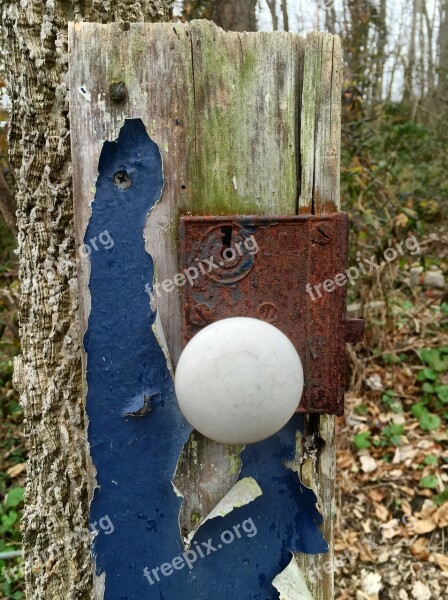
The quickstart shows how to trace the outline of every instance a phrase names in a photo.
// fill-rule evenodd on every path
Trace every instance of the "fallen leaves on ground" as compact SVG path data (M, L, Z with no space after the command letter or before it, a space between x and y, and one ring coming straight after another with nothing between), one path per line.
M386 296L381 303L375 297L379 290L370 293L369 299L375 298L373 316L365 313L367 324L367 343L348 350L351 372L350 393L346 396L346 415L338 420L337 435L337 500L339 508L335 531L336 579L337 600L448 600L448 449L447 418L448 369L446 369L448 341L447 308L441 310L442 302L421 287L413 290L413 296L410 300L405 271L397 268L390 277L405 283L393 292L393 300ZM393 286L383 281L382 288L391 290Z

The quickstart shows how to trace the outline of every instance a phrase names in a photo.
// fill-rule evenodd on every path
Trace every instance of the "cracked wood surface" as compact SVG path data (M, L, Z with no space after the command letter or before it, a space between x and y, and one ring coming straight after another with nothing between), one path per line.
M289 33L226 33L207 21L195 21L189 24L125 25L75 24L70 26L70 89L76 228L78 243L82 241L90 214L89 202L93 199L99 154L104 140L115 140L126 117L142 119L151 138L158 144L163 158L165 185L162 197L148 220L147 247L156 264L159 282L174 276L178 268L177 230L180 214L295 214L297 210L320 213L339 209L340 47L338 38L327 34L311 34L305 38ZM183 532L191 532L233 486L240 469L238 449L218 445L194 433L181 458L174 483L186 497L180 518ZM315 490L325 519L324 532L331 545L334 508L334 419L324 416L306 418L306 431L299 437L295 467L304 482ZM297 555L314 600L329 600L333 594L333 576L322 569L330 556ZM176 292L164 296L158 307L170 354L175 365L181 350L179 296ZM82 261L79 276L83 330L89 313L88 264ZM119 79L127 84L127 98L118 105L108 97L109 84Z

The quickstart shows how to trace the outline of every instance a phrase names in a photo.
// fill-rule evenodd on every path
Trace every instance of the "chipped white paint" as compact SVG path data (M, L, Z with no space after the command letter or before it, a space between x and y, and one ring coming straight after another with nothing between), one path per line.
M290 563L273 581L273 585L280 594L280 600L314 600L306 583L304 574L302 570L299 566L294 556L292 556Z
M161 348L165 356L167 366L172 377L174 380L174 371L169 351L164 332L159 312L156 313L156 318L152 326L152 329ZM149 296L147 301L150 301Z
M94 592L94 596L95 600L103 600L105 592L105 587L106 573L104 572L97 576L94 568L93 576Z
M177 488L173 482L171 482L173 489L177 497L184 499L182 498L184 498L182 494L178 488Z

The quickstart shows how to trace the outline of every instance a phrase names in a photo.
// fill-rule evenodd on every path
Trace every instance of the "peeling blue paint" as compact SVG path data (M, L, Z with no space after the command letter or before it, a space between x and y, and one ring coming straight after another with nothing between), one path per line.
M116 142L106 142L101 153L96 193L85 241L107 230L114 240L112 249L99 248L91 253L91 311L84 343L87 356L89 439L98 485L91 506L90 522L94 523L107 516L113 524L113 533L98 532L93 545L97 574L105 573L105 600L209 600L263 600L279 598L271 580L289 564L291 550L310 553L327 552L327 546L319 529L321 519L315 505L316 498L282 462L294 457L296 429L303 427L302 418L297 416L278 434L268 440L246 447L241 456L243 464L240 478L252 476L264 493L248 505L234 510L226 516L212 519L199 528L192 542L198 558L190 570L185 566L167 575L161 575L160 567L184 552L178 521L181 502L171 483L180 454L191 430L177 407L172 379L163 352L151 327L155 319L144 285L153 281L154 267L151 257L146 253L143 232L148 212L160 198L163 182L161 157L158 147L148 136L141 120L127 120ZM112 177L118 171L126 171L132 180L129 189L118 189ZM235 540L227 545L219 538L225 531L233 531ZM248 529L251 521L256 528L256 535L245 535L242 524ZM217 549L206 556L210 544ZM200 557L199 548L203 549L204 558ZM157 577L150 570L158 568Z

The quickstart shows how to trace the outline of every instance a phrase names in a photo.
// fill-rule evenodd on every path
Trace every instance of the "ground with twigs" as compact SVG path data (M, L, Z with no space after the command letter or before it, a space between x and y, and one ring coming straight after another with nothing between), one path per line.
M338 600L415 600L448 599L448 438L446 425L448 418L448 304L443 290L424 285L424 271L419 276L419 281L411 285L410 271L413 257L387 266L371 285L367 299L358 298L367 323L366 343L347 350L351 379L346 401L346 415L338 421L338 460L336 542ZM435 262L445 271L447 267L448 233L440 226L420 238L422 252L418 264Z

